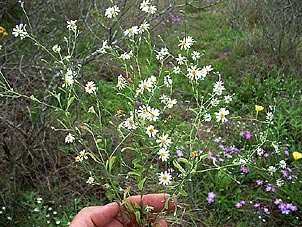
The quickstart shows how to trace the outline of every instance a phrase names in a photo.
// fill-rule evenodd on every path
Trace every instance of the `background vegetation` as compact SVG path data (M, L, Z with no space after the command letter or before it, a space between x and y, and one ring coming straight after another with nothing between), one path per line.
M183 32L192 36L198 43L196 48L205 52L200 62L211 65L223 74L224 84L236 94L231 110L241 116L252 116L255 103L266 107L276 105L275 123L272 127L274 139L290 145L289 151L301 151L302 143L302 124L301 120L302 98L301 88L302 6L299 0L287 0L250 1L246 0L210 1L177 1L172 6L170 1L161 1L157 2L160 14L152 21L156 25L153 34L154 39L159 35L172 46L178 36L183 36ZM81 166L75 165L74 156L63 143L63 136L53 131L50 127L55 126L57 115L53 110L35 104L21 97L8 98L0 96L0 170L2 175L0 181L0 208L4 207L0 212L0 226L47 226L47 220L54 226L65 226L82 207L90 205L104 204L111 200L111 195L106 189L98 186L87 186L84 172ZM233 182L229 176L216 173L197 176L186 186L189 196L181 199L181 208L176 219L169 220L172 226L278 226L286 224L290 226L298 226L302 217L301 210L301 186L296 184L292 187L284 189L280 196L294 198L299 210L295 213L288 215L281 214L278 209L270 206L271 214L258 213L250 209L236 209L235 204L243 196L252 200L256 189L259 193L259 200L272 199L255 187L253 181L262 172L255 172L246 179L247 183L240 185ZM49 50L66 35L63 30L68 19L78 19L81 30L81 38L77 48L78 59L97 48L104 38L112 43L120 41L115 31L116 25L110 22L102 23L104 19L103 12L109 6L109 2L72 0L62 1L35 1L25 1L25 7L31 20L33 31ZM37 48L31 42L14 39L11 32L15 25L27 21L17 1L9 1L2 4L0 14L1 24L8 32L7 36L0 34L0 42L2 46L0 54L1 70L15 90L21 93L35 96L51 103L51 97L46 95L60 84L58 78L53 76L56 69L42 63L52 61L42 50ZM111 104L111 113L115 113L120 102L109 95L120 72L119 65L108 58L103 58L96 55L89 55L78 63L83 66L83 77L97 79L102 86L102 92ZM131 6L136 1L119 1L130 9L121 22L126 25L134 23L140 19L140 14L134 16ZM175 82L179 90L179 96L189 100L191 97L181 78ZM205 192L215 188L220 201L213 204L207 204ZM184 107L176 115L176 121L180 124L185 124L180 120L188 117ZM238 137L228 138L228 144L239 144L244 142ZM240 128L232 124L223 134L237 130L239 135ZM109 126L106 133L115 136ZM297 178L301 177L300 171Z

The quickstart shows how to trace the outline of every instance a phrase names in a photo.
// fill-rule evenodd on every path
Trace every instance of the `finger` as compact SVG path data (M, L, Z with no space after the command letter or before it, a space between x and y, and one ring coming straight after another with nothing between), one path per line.
M147 205L153 207L153 212L157 212L162 211L162 210L164 207L166 202L170 197L170 195L168 194L146 194L148 195L138 196L132 196L127 199L131 201L131 202L136 203L143 206ZM174 200L169 202L167 210L174 210L177 204L177 200L175 198Z
M71 227L101 227L108 224L117 215L120 210L120 206L116 203L111 203L104 206L97 206L87 207L81 210L76 216L72 222L70 226Z
M167 223L164 219L160 219L156 221L156 225L154 226L159 227L168 227L167 224Z

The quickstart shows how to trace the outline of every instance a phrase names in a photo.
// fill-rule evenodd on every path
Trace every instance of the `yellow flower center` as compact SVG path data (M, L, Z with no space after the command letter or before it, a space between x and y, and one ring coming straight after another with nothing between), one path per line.
M166 141L166 138L161 138L161 140L160 140L162 144L166 143L167 139Z
M225 113L221 113L219 114L220 118L225 118Z
M168 178L165 174L163 177L162 175L162 180L167 181Z
M192 70L191 73L191 74L196 75L197 73L197 71L196 70Z

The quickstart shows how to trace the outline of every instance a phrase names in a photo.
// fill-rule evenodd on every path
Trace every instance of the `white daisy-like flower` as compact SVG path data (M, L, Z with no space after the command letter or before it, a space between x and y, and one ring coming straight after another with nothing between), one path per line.
M188 72L186 76L190 79L192 80L195 79L196 81L200 79L201 77L201 72L200 67L199 69L197 65L192 65L188 68L187 69Z
M91 175L86 182L88 184L93 184L95 180Z
M218 106L220 102L219 99L215 98L213 98L210 103L212 103L210 104L214 107Z
M149 125L146 130L146 134L150 137L154 137L158 132L157 128L156 130L153 125Z
M224 108L222 108L219 110L220 111L215 113L216 117L216 121L219 122L219 121L223 122L227 122L226 114L227 116L229 113L229 111Z
M110 49L112 47L108 45L108 41L107 40L103 40L102 43L102 47L95 51L98 53L103 54L107 53L107 49Z
M165 47L166 48L161 48L161 50L159 52L155 51L157 52L156 59L160 61L162 61L166 58L165 57L169 55L169 52L167 48Z
M166 87L171 87L171 86L173 82L170 76L171 75L168 75L164 77L164 83Z
M287 165L285 160L281 160L279 163L279 165L281 169L285 169Z
M179 66L174 66L173 69L173 73L178 74L180 74L181 71Z
M126 52L122 54L121 54L119 58L121 58L123 60L129 60L132 56L133 55L132 50L131 51L127 53L128 52Z
M177 104L177 100L175 99L171 100L173 99L169 98L166 104L167 104L167 108L171 109L171 107L172 109L174 105Z
M202 71L202 79L204 79L209 73L210 72L213 70L212 66L210 65L206 66L204 66L201 71Z
M76 26L77 20L69 20L71 21L67 21L67 29L75 31L77 28L77 24Z
M162 94L159 99L161 100L161 103L165 103L170 99L166 94Z
M138 26L132 26L132 27L127 29L124 31L124 35L128 37L133 38L134 36L135 35L139 33L139 29Z
M150 26L150 24L146 22L143 22L139 27L139 33L142 34L144 32L149 30Z
M96 91L96 87L94 82L93 81L89 81L89 83L88 81L85 87L85 91L90 94L94 93Z
M224 98L225 103L227 104L231 102L232 100L232 96L230 95L226 95Z
M210 122L212 120L212 116L209 114L207 113L203 115L203 118L205 122Z
M153 15L154 14L156 13L157 9L155 5L150 5L152 6L149 6L147 10L149 10L147 12Z
M284 180L280 179L277 179L276 182L277 187L282 187L284 184Z
M83 151L80 151L79 156L83 158L84 159L88 159L88 156L85 150L81 150Z
M273 175L276 171L277 170L276 167L272 166L269 166L267 170L270 174L271 175Z
M139 84L139 88L142 92L143 94L144 90L146 90L150 92L153 86L153 84L151 80L144 80Z
M151 121L155 121L159 119L159 114L160 114L159 110L154 108L150 108L149 111L148 120Z
M195 61L199 59L200 59L201 55L198 51L193 51L191 55L192 59Z
M88 110L88 113L94 113L95 114L96 113L94 107L95 106L91 106Z
M223 81L217 81L214 85L213 92L217 95L222 95L223 90L225 90L224 83Z
M69 132L65 138L65 143L73 143L75 139L75 137L70 133Z
M73 86L74 80L73 75L69 75L66 73L64 78L64 82L62 86L65 87L65 85L71 86L72 84Z
M137 112L139 117L141 117L143 119L147 119L149 117L149 113L150 107L148 106L143 105L141 106L140 106L138 111Z
M148 12L148 9L150 4L149 0L144 0L140 5L140 9L144 12Z
M14 27L13 30L12 35L14 35L14 37L20 37L21 39L21 40L25 38L28 34L26 30L26 24L22 25L24 24L18 24L20 25L16 25L15 29Z
M121 89L125 88L127 82L126 81L122 75L120 75L119 74L117 83L116 87L120 90L123 90Z
M111 18L115 17L119 14L120 10L118 6L116 5L112 6L114 7L110 7L106 9L105 14L106 17L111 19Z
M181 40L180 40L178 45L182 51L182 49L186 50L190 48L193 44L195 41L191 36L186 36L188 37L185 37Z
M123 126L130 130L132 129L136 129L137 127L134 121L134 117L132 111L130 114L130 118L129 116L123 123Z
M186 57L181 55L182 54L178 54L178 57L176 59L178 65L182 65L186 63L187 62L187 58Z
M152 77L151 75L149 79L148 77L148 79L152 84L156 82L157 80L157 78L156 77L152 75Z
M172 179L172 175L166 171L165 172L161 172L158 177L159 179L159 184L165 185L169 185Z
M159 138L155 141L159 144L160 147L166 148L170 146L172 142L168 135L163 133L162 136L158 137Z
M161 148L158 152L157 154L159 155L159 159L161 159L163 161L167 161L170 155L169 152L169 150L164 149L166 148Z
M52 47L53 52L58 53L61 51L61 47L57 44Z

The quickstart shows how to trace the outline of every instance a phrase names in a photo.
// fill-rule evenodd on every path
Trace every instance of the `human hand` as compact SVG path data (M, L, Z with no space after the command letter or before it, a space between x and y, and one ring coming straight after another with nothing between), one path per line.
M115 202L102 206L95 206L83 208L75 217L71 223L70 227L123 227L125 220L129 220L127 215L124 212L122 206ZM144 197L138 196L132 196L126 199L130 202L138 204L143 206L147 205L153 207L153 212L161 212L165 204L170 195L166 194L147 194L142 196ZM167 222L163 219L158 219L156 222L157 226L163 227L167 227ZM169 202L167 210L174 210L176 206L177 201L176 200ZM135 222L135 218L133 218L132 223ZM123 215L118 216L121 212ZM131 225L126 225L127 226Z

